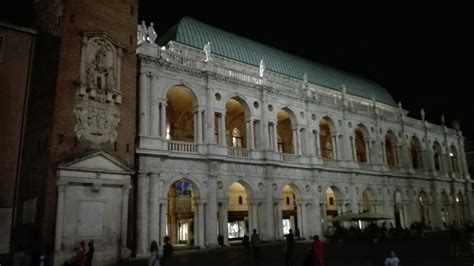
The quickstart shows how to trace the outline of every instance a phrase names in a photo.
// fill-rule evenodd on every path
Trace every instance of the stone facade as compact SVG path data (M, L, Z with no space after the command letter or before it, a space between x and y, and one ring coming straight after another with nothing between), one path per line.
M226 243L230 186L237 181L244 187L247 195L249 230L257 229L263 240L283 239L282 218L285 186L289 186L295 196L296 227L305 239L315 234L324 235L332 224L328 213L360 212L367 211L393 216L397 224L405 227L416 221L422 221L429 226L439 229L450 223L471 221L473 213L471 180L467 168L464 152L464 139L460 131L407 117L408 112L400 106L393 106L347 94L345 88L340 92L301 80L286 77L258 67L230 60L213 54L210 61L208 52L171 41L164 47L143 41L137 49L139 64L139 116L137 226L137 255L144 255L151 240L162 239L174 224L170 224L168 192L176 181L185 180L193 185L194 246L205 247L217 245L217 233L223 234ZM181 140L169 134L175 118L169 106L175 104L169 96L178 89L190 99L191 115L187 117L191 139ZM244 148L231 144L229 119L238 119L245 122L245 126L238 126L245 141ZM244 116L229 114L227 103L231 100L238 101L244 110ZM324 129L326 136L319 135L325 125L329 125ZM331 150L321 147L322 143L330 146ZM330 205L328 192L333 198Z

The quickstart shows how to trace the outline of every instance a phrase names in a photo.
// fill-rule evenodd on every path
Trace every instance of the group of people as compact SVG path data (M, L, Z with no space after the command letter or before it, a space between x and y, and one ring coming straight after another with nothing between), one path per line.
M91 240L88 243L88 249L86 250L84 241L81 241L76 249L76 255L72 258L74 259L64 262L64 266L74 265L75 266L91 266L92 264L93 257L95 250L94 246L94 242L95 241Z
M163 266L168 265L170 257L172 256L173 251L173 247L170 242L170 238L167 236L164 237L163 255L160 262L159 253L159 251L157 242L154 239L151 243L150 248L150 255L149 259L148 266Z

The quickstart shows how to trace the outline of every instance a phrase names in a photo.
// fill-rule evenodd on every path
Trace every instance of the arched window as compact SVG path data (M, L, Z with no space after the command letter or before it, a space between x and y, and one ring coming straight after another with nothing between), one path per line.
M242 137L239 129L235 128L232 131L232 143L233 147L242 148Z
M329 199L329 205L334 205L334 199L335 198L331 197Z
M239 205L242 205L243 204L243 200L242 196L239 196Z
M290 205L290 198L288 197L286 197L286 204L289 205Z

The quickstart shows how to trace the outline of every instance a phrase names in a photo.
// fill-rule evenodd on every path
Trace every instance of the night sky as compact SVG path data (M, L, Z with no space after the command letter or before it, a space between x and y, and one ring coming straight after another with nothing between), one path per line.
M368 78L378 83L388 90L397 102L401 101L404 108L410 111L409 116L420 119L420 109L424 108L427 121L439 124L443 112L449 127L453 121L459 121L465 137L474 139L474 105L468 94L474 91L473 85L471 81L474 55L473 17L466 6L431 5L418 7L410 6L348 6L342 3L335 7L328 7L314 2L310 8L307 4L288 2L284 5L274 3L269 6L257 6L255 2L240 2L222 1L218 4L195 1L191 4L177 1L162 1L140 0L139 16L149 24L152 20L159 36L166 32L184 16L189 16L216 27L302 57ZM0 12L0 20L28 24L29 5L17 2L19 12Z

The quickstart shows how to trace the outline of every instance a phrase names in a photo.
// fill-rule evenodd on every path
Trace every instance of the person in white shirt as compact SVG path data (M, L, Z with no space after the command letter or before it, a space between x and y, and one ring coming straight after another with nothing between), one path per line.
M398 258L393 250L391 250L388 257L385 258L384 266L400 266L400 262L399 258Z

